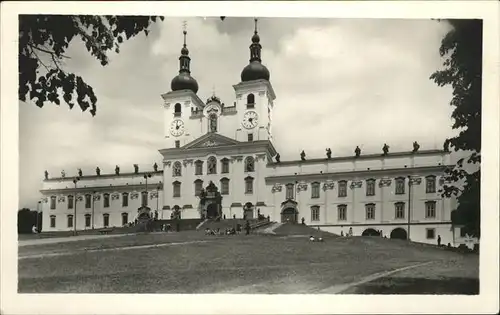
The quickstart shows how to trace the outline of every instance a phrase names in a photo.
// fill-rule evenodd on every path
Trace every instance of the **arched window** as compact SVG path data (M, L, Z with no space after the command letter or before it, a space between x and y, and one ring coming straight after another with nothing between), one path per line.
M122 195L122 207L128 207L128 202L129 194L126 192L125 191Z
M395 203L395 218L398 219L404 219L405 215L405 203L403 202L399 202Z
M195 163L195 175L202 175L203 173L203 161L197 160Z
M181 183L179 181L175 181L173 184L173 197L180 197L181 195Z
M55 215L51 215L50 218L50 226L51 228L55 228L56 226L56 217Z
M207 165L207 174L216 174L217 172L217 159L214 157L212 156L208 158Z
M395 179L395 186L396 184L395 194L405 194L405 178L401 177Z
M92 195L88 194L86 194L85 197L85 208L91 208L92 199Z
M68 228L72 228L73 226L73 215L67 215L67 226Z
M89 214L85 214L85 227L87 228L91 226L91 215Z
M104 208L108 208L109 206L109 195L110 194L107 193L103 194L103 206Z
M128 213L123 213L121 214L122 218L122 225L124 225L128 224Z
M290 183L286 185L286 199L294 199L294 184Z
M221 194L224 195L228 195L229 193L229 179L227 178L223 178L220 180L221 184Z
M69 195L68 198L68 209L73 209L74 200L74 196L73 195Z
M367 183L366 188L366 196L374 196L375 194L375 179L367 179L366 182Z
M338 197L346 197L347 195L347 181L343 180L342 180L338 182Z
M194 181L195 189L195 196L199 196L201 191L203 187L203 181L200 179L198 179Z
M181 105L180 103L176 103L174 107L174 116L181 116L182 108L181 110Z
M319 198L320 196L320 184L319 182L315 182L311 184L311 198Z
M141 204L144 208L145 207L148 205L148 193L147 191L143 191L141 194Z
M245 172L254 172L255 168L255 165L254 158L250 156L248 156L245 160Z
M338 221L345 221L347 216L347 205L343 204L337 206L338 210Z
M375 218L375 204L371 203L365 205L366 215L366 220L374 220Z
M108 227L109 225L109 214L105 213L104 215L103 213L103 225L104 227Z
M227 158L223 158L221 161L221 166L222 168L221 173L229 173L229 160Z
M51 196L50 199L50 209L52 209L52 210L56 209L56 196Z
M178 177L182 175L182 166L180 162L179 161L175 161L177 162L174 162L172 170L172 176L174 177Z
M249 176L245 178L245 194L253 194L253 182L254 178L250 176Z
M431 175L426 177L426 193L435 193L436 191L436 177L433 175Z
M436 201L428 201L426 202L425 203L425 210L426 208L425 217L428 218L435 218L436 216Z
M217 123L218 123L217 119L218 119L216 114L211 114L209 117L209 128L210 132L217 132Z
M247 108L254 108L255 104L255 98L254 94L251 93L247 95Z

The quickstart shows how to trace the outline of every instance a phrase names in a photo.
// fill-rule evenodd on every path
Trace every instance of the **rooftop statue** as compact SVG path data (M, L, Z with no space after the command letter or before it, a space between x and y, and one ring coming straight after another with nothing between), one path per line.
M331 159L332 152L330 148L327 148L326 151L327 159Z
M99 167L96 167L96 172L97 176L100 176L100 172L101 172Z
M356 146L355 151L355 156L358 157L359 157L361 153L361 148L360 150L359 146Z
M62 170L61 173L61 177L64 178L65 178L66 175L64 170Z
M80 177L84 176L83 175L81 168L79 168L78 171L78 176Z
M45 179L48 180L49 176L49 174L47 170L45 170L44 175L45 175Z
M118 165L116 165L115 170L115 174L118 175L119 175L120 171L120 169Z
M159 171L158 170L158 166L156 162L155 162L153 166L155 172Z
M415 153L419 150L420 146L417 141L414 141L413 146L413 151L411 152Z
M306 158L306 155L304 151L305 150L303 150L300 155L302 161L305 161L306 160L305 156Z
M139 170L139 168L138 164L134 164L133 167L134 165L134 173L137 174L138 174Z
M443 146L443 150L446 152L450 152L449 149L449 145L450 143L448 139L444 142Z
M384 156L388 154L389 152L389 146L386 144L384 144L383 149L382 147L383 153Z

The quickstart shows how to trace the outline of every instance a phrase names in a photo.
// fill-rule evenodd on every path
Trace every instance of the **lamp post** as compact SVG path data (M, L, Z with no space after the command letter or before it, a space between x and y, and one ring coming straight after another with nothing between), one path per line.
M151 178L152 175L149 173L145 174L144 175L145 182L146 196L146 200L143 205L143 206L147 206L147 202L148 190L148 178Z
M76 229L77 219L76 213L77 203L77 183L80 179L79 177L75 177L73 180L74 186L75 184L74 202L74 227L73 234L76 235L77 233Z
M160 187L158 184L157 189L157 205L156 210L158 213L159 209L159 193ZM163 211L162 209L161 218L163 221Z
M411 223L410 225L411 211L411 192L412 180L410 175L408 175L408 217L407 226L408 224L407 230L408 228L407 238L408 242L410 239L410 231Z
M41 205L41 201L38 201L37 206L36 224L37 233L38 232L40 231L39 226L39 211L41 210L38 210L42 207L40 207Z

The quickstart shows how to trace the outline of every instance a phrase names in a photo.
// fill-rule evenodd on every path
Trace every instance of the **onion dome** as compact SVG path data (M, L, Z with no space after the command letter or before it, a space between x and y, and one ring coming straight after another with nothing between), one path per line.
M254 34L252 37L252 43L250 46L250 63L245 67L241 73L241 81L243 82L262 79L269 81L270 77L270 73L268 69L261 63L261 51L262 47L260 43L260 37L257 31L257 19L255 19L255 29Z
M173 91L186 90L190 90L197 93L199 87L197 82L190 74L190 62L189 51L186 44L186 39L187 31L185 30L183 31L184 37L184 44L181 50L181 56L179 57L180 65L179 74L171 80L171 90Z

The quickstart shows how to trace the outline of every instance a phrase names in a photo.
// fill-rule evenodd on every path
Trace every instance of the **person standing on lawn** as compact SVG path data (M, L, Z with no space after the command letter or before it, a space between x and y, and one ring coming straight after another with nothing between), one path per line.
M249 235L250 233L250 224L248 220L247 220L245 225L246 235Z

